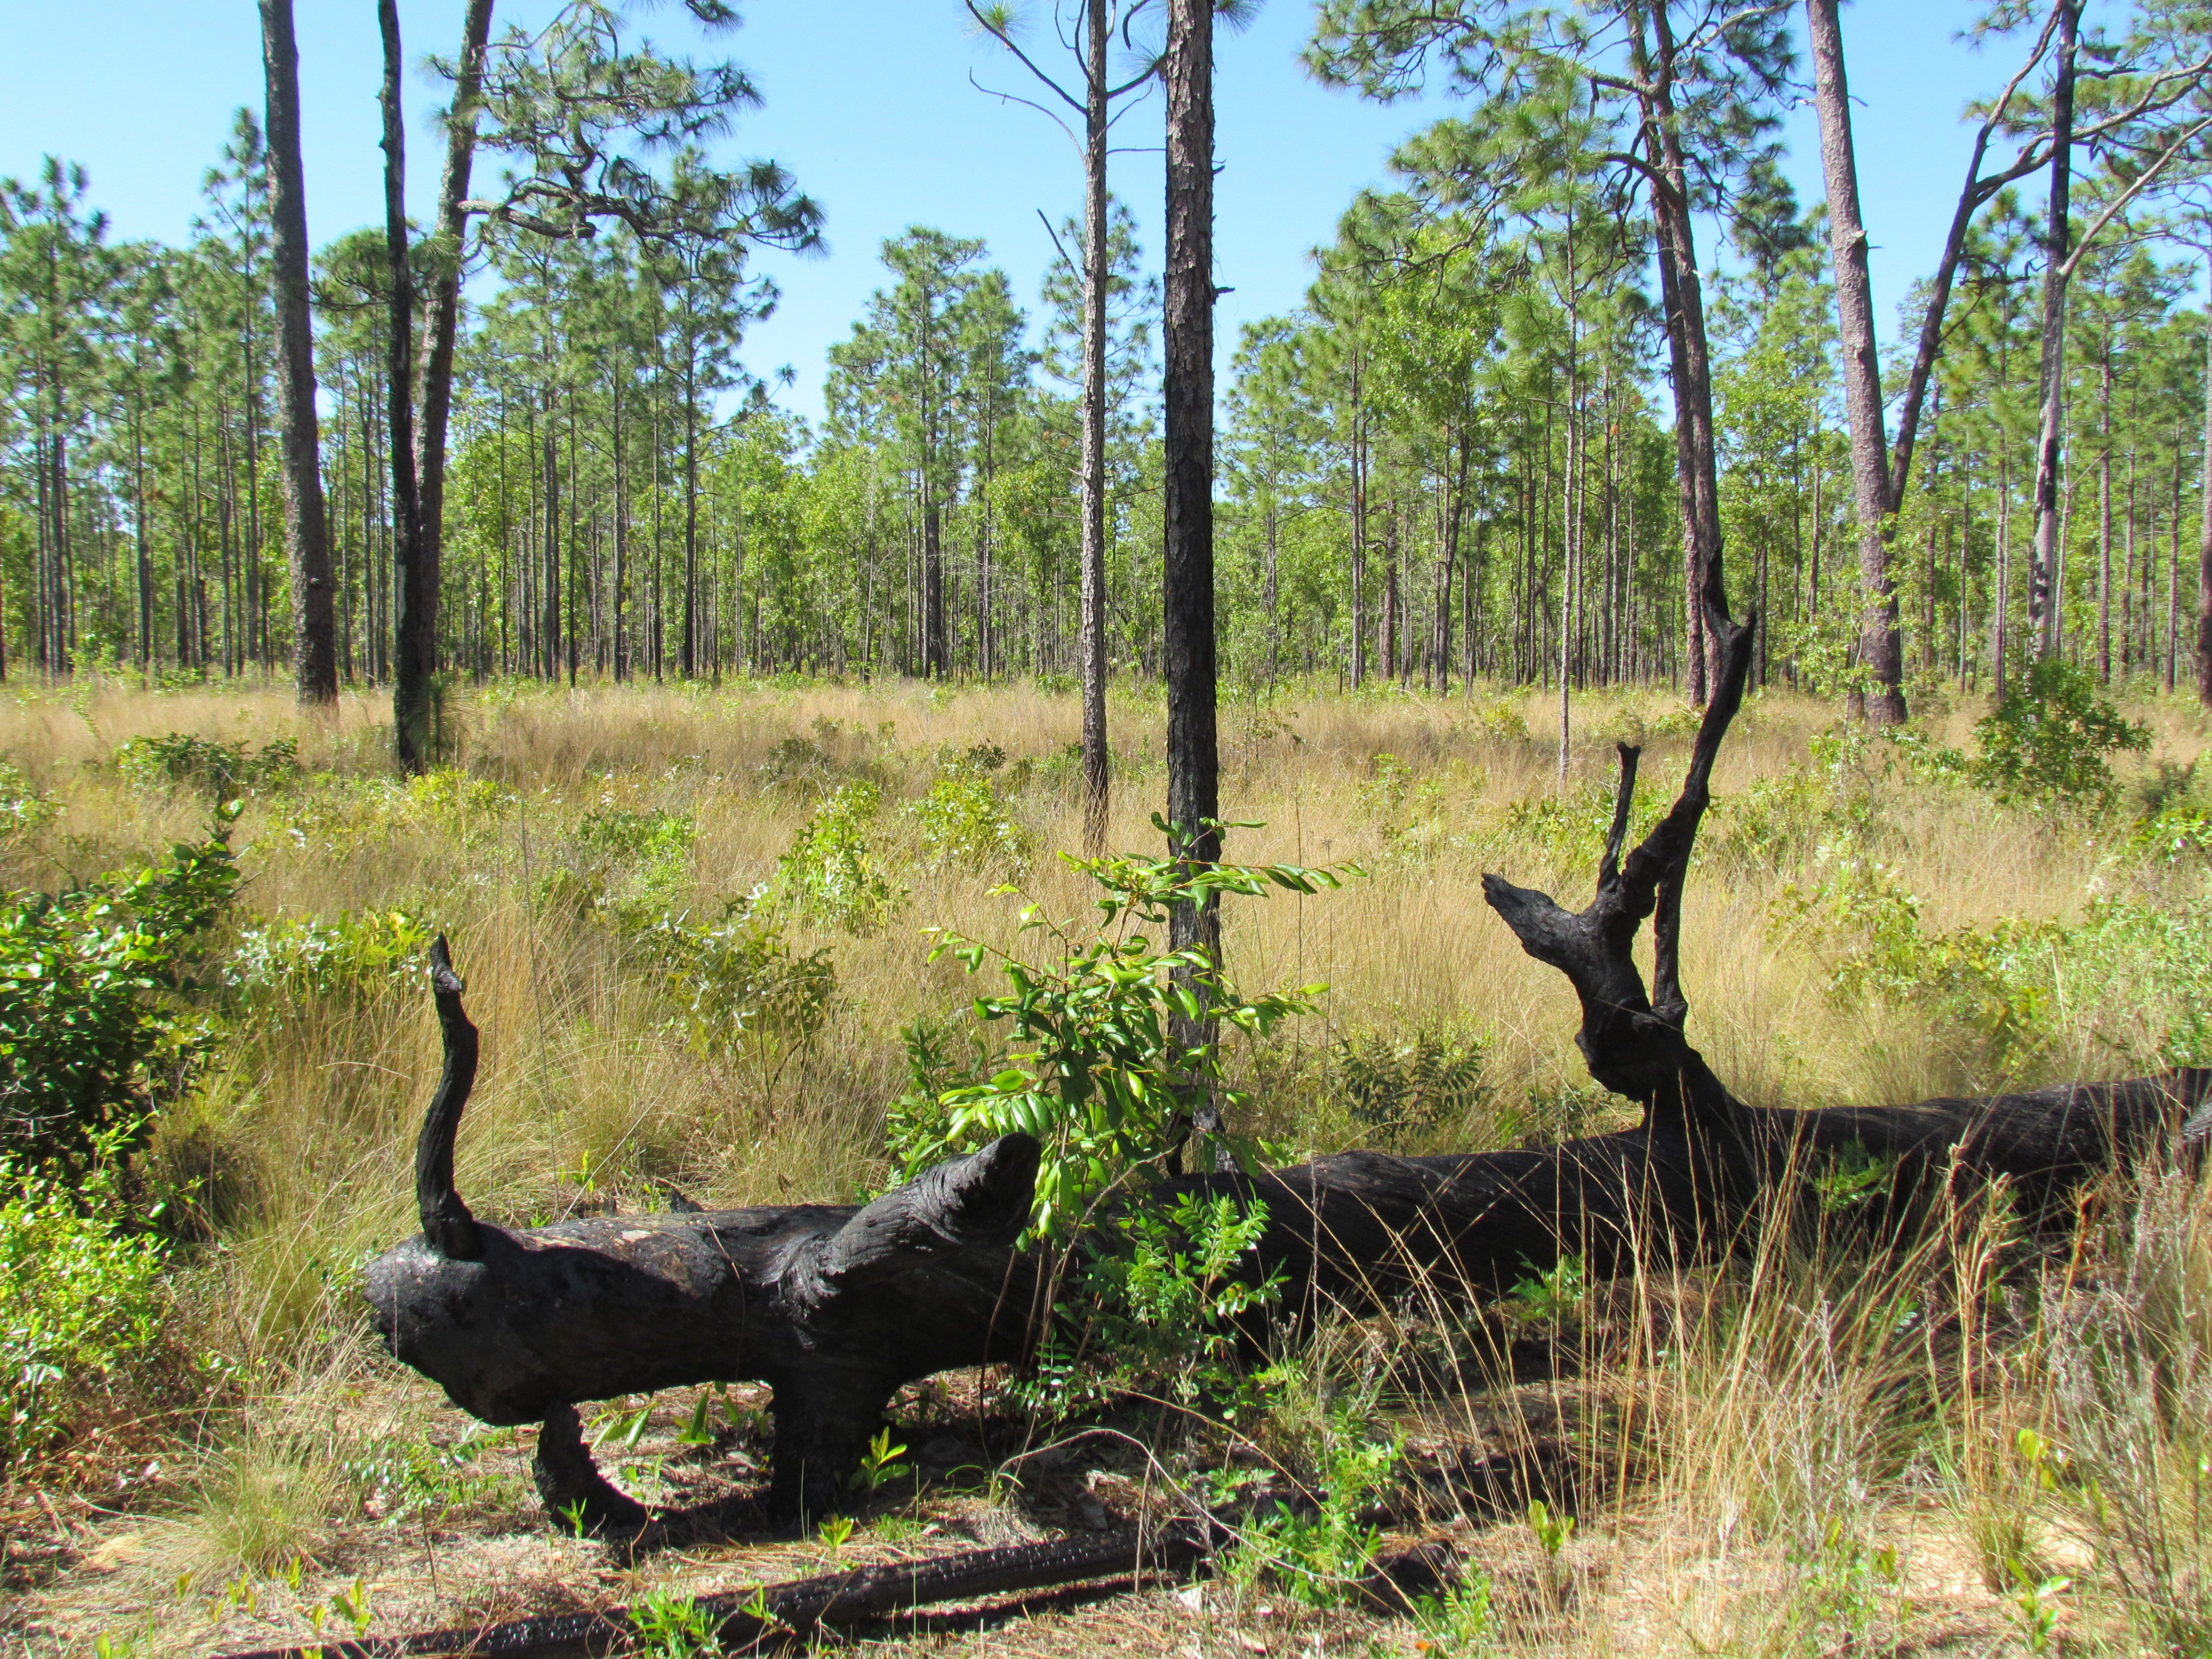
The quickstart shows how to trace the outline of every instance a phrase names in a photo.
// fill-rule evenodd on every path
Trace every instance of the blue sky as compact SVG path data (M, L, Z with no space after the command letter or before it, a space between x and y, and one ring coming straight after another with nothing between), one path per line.
M1026 92L1021 70L969 30L958 0L747 0L743 29L702 49L677 6L647 10L645 32L673 45L729 53L750 70L766 100L722 146L727 156L774 155L826 205L830 252L817 258L766 258L785 295L778 313L754 330L745 356L757 373L791 364L799 379L787 400L810 416L817 412L825 349L847 332L881 276L877 246L912 222L983 239L1031 307L1052 249L1038 211L1059 222L1079 201L1078 156L1042 115L988 95L970 82ZM200 204L199 181L225 137L234 108L261 101L258 15L251 0L11 0L0 27L0 173L28 173L48 151L83 163L118 235L182 239ZM1268 0L1250 29L1218 42L1218 248L1223 362L1240 322L1295 306L1311 273L1308 258L1359 186L1383 179L1393 144L1445 106L1433 99L1378 106L1314 84L1297 64L1311 14L1304 0ZM1956 0L1856 0L1844 15L1879 314L1887 322L1906 289L1936 258L1966 159L1960 108L2009 73L2009 46L1979 53L1954 38L1974 9ZM376 95L380 62L374 0L299 0L310 233L318 244L381 216ZM1152 148L1115 156L1114 185L1138 214L1148 258L1158 258L1161 156ZM410 61L456 46L461 0L401 0L403 33ZM410 207L427 212L438 157L422 115L442 94L433 79L411 76ZM1808 108L1791 118L1792 173L1807 200L1820 195L1815 127ZM1156 147L1161 118L1156 100L1120 128L1125 144ZM550 0L501 0L500 18L528 23L549 14Z

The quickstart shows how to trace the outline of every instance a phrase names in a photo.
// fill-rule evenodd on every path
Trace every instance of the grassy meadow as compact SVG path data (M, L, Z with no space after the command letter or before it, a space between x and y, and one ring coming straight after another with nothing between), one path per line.
M51 892L204 836L217 795L238 795L239 898L198 998L204 1043L131 1177L167 1229L154 1351L87 1385L59 1433L0 1483L0 1645L26 1654L177 1655L687 1595L921 1552L1051 1535L1239 1487L1321 1518L1272 1537L1319 1563L1363 1540L1449 1540L1487 1580L1412 1621L1343 1605L1254 1546L1200 1588L1042 1599L1021 1618L928 1615L854 1639L904 1652L1475 1653L2212 1652L2212 1250L2194 1177L2159 1169L2117 1175L2064 1249L2016 1237L1999 1203L1945 1217L1917 1249L1873 1261L1774 1228L1729 1262L1680 1280L1530 1285L1504 1310L1458 1309L1437 1296L1290 1338L1233 1421L1137 1392L1061 1421L1024 1411L995 1376L912 1387L896 1421L913 1474L857 1504L850 1536L719 1537L637 1554L550 1531L528 1486L528 1435L482 1431L376 1349L354 1287L362 1261L413 1231L411 1143L440 1061L420 952L447 933L485 1051L459 1141L458 1187L481 1216L520 1225L594 1208L854 1200L885 1182L885 1109L914 1086L910 1035L969 1053L968 998L1000 986L927 954L932 926L1023 952L1022 906L1081 921L1093 887L1062 859L1081 825L1074 700L1026 689L796 684L456 691L444 770L395 779L382 701L304 716L283 690L145 691L124 684L0 696L0 756L15 769L0 881ZM1776 692L1752 699L1728 738L1688 889L1683 939L1692 1039L1740 1096L1762 1104L1874 1103L2212 1062L2212 785L2204 717L2170 698L2127 702L2152 746L2121 760L2109 805L2002 801L1962 769L1983 706L1936 707L1900 741L1841 725L1832 707ZM1480 1151L1625 1121L1582 1071L1566 981L1525 956L1480 898L1483 872L1588 902L1620 740L1644 744L1639 824L1672 799L1692 727L1663 692L1582 696L1565 780L1547 697L1284 695L1224 705L1223 794L1234 860L1358 866L1340 892L1228 902L1224 950L1242 988L1319 986L1313 1014L1231 1055L1249 1127L1292 1159L1356 1146ZM757 1389L616 1402L600 1421L602 1463L651 1502L691 1504L747 1484L763 1450ZM1116 696L1113 847L1149 848L1164 787L1158 701Z

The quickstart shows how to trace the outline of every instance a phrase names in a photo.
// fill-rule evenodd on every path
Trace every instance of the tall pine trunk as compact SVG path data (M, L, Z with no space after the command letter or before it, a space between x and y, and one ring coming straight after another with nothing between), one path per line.
M680 661L682 672L687 679L695 676L699 632L697 625L698 572L697 554L697 452L698 434L696 344L687 341L684 386L685 443L685 482L684 635Z
M628 518L622 418L623 380L627 364L619 366L611 388L613 477L613 566L610 607L611 660L613 677L618 684L629 677L629 668L625 627L625 602L628 575Z
M442 562L442 518L448 429L466 222L463 204L468 194L482 95L482 81L495 0L467 0L453 106L446 121L447 147L435 223L428 246L431 289L427 297L419 371L421 411L415 447L419 505L419 562L424 571L422 587L434 610L427 629L434 640L434 606L440 592Z
M2045 264L2039 348L2039 425L2033 502L2035 517L2029 577L2029 628L2033 653L2039 658L2057 650L2060 539L2058 479L2062 455L2064 376L2064 329L2069 244L2070 172L2075 72L2081 0L2057 0L2057 36L2052 106L2051 178L2047 210Z
M2111 623L2112 518L2112 364L2109 322L2101 334L2100 393L2100 445L2099 475L2099 562L2097 598L2098 615L2098 670L2100 684L2110 684L2112 672ZM2126 623L2124 612L2122 630L2124 637Z
M2201 705L2212 708L2212 319L2208 319L2206 338L2206 400L2204 419L2204 447L2199 548L2197 644L2197 686ZM2208 278L2212 278L2212 258L2208 258Z
M1806 0L1808 30L1813 53L1851 451L1864 611L1861 620L1858 655L1868 684L1852 694L1875 725L1900 724L1905 718L1898 601L1890 563L1899 482L1891 477L1871 297L1867 238L1860 206L1838 0Z
M1213 0L1169 0L1164 77L1167 94L1166 260L1164 320L1165 515L1164 576L1164 670L1168 707L1168 810L1172 854L1191 867L1212 863L1219 857L1218 756L1217 741L1212 524L1212 246L1213 113L1212 96ZM1218 961L1218 909L1211 903L1177 905L1170 917L1171 949L1203 951ZM1192 1101L1193 1127L1210 1135L1221 1127L1218 1104L1209 1097ZM1204 1039L1206 1022L1176 1015L1177 1044L1194 1048Z
M388 443L392 483L392 554L395 609L393 682L396 753L401 769L416 775L427 769L431 758L430 680L434 660L435 586L422 558L421 513L415 461L412 387L414 295L404 203L404 139L401 96L403 59L396 0L379 0L379 16L384 56L381 103L385 159L386 239L389 289Z
M1685 644L1691 701L1701 705L1717 675L1723 641L1706 627L1706 610L1716 607L1725 614L1709 345L1696 261L1689 171L1680 143L1674 100L1676 46L1666 0L1649 13L1653 33L1648 41L1638 32L1634 54L1650 88L1644 96L1644 155L1655 179L1650 186L1676 412L1677 461L1685 537Z
M1085 204L1083 351L1082 520L1080 554L1080 656L1085 847L1092 857L1104 854L1110 800L1110 776L1106 717L1105 451L1107 310L1110 264L1108 214L1109 95L1107 65L1109 42L1108 0L1085 0Z
M308 285L310 250L306 222L296 49L291 0L261 0L266 100L266 139L279 352L276 397L283 447L285 524L293 619L297 697L304 704L333 703L338 695L328 520L319 466L319 439Z

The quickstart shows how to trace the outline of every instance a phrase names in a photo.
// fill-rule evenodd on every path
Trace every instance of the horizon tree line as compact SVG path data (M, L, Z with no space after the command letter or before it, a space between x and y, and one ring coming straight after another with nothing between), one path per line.
M1170 460L1159 349L1168 299L1090 154L1099 94L1137 96L1165 58L1135 49L1121 82L1092 46L1103 0L1066 0L1085 201L1030 312L981 241L920 225L884 244L884 283L830 359L823 422L801 421L744 362L744 330L776 302L749 248L817 243L820 211L773 162L719 168L706 147L758 100L739 70L670 58L635 38L619 6L576 0L538 33L493 35L491 0L468 0L441 193L427 234L395 199L385 225L307 246L288 4L264 0L269 122L241 111L183 246L114 240L82 169L55 160L0 200L0 673L296 677L303 697L411 680L399 722L408 764L424 763L431 676L708 679L779 672L1042 678L1100 696L1109 673L1158 679L1175 664ZM1706 684L1709 597L1758 614L1757 681L1839 697L1881 720L1926 694L2002 694L2040 657L2212 695L2206 319L2185 302L2207 250L2205 53L2185 15L2144 1L2108 36L2066 0L2013 20L2021 68L1977 122L1949 247L1898 319L1891 361L1873 329L1834 3L1807 0L1827 204L1802 210L1778 168L1779 110L1800 76L1787 11L1620 3L1571 42L1536 9L1345 2L1322 7L1309 58L1318 73L1382 97L1443 73L1459 96L1346 211L1301 307L1243 329L1206 433L1218 677L1252 693L1293 679L1449 692L1483 682L1559 691L1599 685ZM502 194L471 195L475 149L503 158ZM394 15L386 133L401 132Z

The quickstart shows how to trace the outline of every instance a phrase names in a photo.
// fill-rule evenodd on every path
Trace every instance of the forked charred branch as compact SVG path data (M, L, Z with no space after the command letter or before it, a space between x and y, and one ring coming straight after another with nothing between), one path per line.
M2003 1180L2031 1225L2069 1225L2077 1188L2117 1160L2156 1150L2179 1125L2212 1123L2212 1070L1893 1108L1753 1109L1732 1096L1688 1042L1679 953L1682 892L1719 745L1742 697L1752 635L1715 611L1709 620L1726 653L1679 796L1651 832L1624 854L1639 755L1626 746L1594 902L1579 914L1489 874L1485 896L1531 954L1565 974L1582 1004L1578 1042L1594 1079L1644 1108L1635 1127L1544 1148L1413 1158L1358 1151L1276 1171L1196 1176L1166 1183L1167 1194L1264 1201L1269 1218L1252 1267L1283 1279L1285 1313L1380 1308L1416 1284L1478 1299L1574 1254L1595 1277L1681 1265L1733 1247L1768 1205L1787 1214L1826 1160L1850 1148L1894 1164L1884 1223L1901 1226L1949 1184ZM594 1531L636 1529L650 1517L594 1468L577 1405L708 1382L763 1381L774 1388L769 1516L781 1520L837 1507L894 1391L904 1382L947 1370L1027 1358L1045 1330L1056 1262L1019 1246L1041 1151L1018 1133L940 1164L866 1206L804 1206L584 1218L514 1231L475 1219L453 1187L453 1141L477 1069L477 1042L441 939L433 951L433 983L447 1061L416 1148L422 1232L370 1264L366 1290L387 1346L477 1419L498 1425L540 1423L536 1479L549 1510ZM1648 993L1632 952L1646 920L1655 927L1655 978Z
M1683 1116L1710 1133L1734 1139L1742 1133L1741 1109L1683 1036L1687 1008L1679 970L1681 895L1698 829L1710 801L1711 773L1723 738L1741 701L1752 653L1753 627L1733 624L1717 612L1708 616L1708 628L1723 641L1722 672L1697 734L1683 787L1671 809L1623 860L1641 750L1621 744L1613 816L1592 902L1580 913L1569 913L1546 894L1516 886L1495 873L1484 876L1485 896L1530 955L1565 974L1580 1000L1583 1021L1577 1041L1595 1081L1643 1106L1651 1117ZM1632 957L1634 939L1647 919L1654 921L1654 988L1649 994Z

